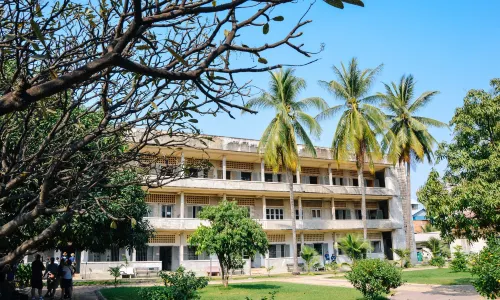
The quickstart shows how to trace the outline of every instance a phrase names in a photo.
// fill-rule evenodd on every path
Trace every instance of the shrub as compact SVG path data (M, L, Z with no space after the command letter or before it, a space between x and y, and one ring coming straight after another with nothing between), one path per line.
M473 280L473 284L477 291L483 296L492 299L500 298L500 239L496 239L488 241L488 246L483 249L480 253L473 256L471 262L471 272L477 279Z
M114 267L109 267L108 270L110 275L114 277L114 286L117 287L118 283L118 282L117 278L121 276L121 271L120 273L121 266L118 266Z
M402 268L407 268L411 267L411 262L410 264L411 256L411 251L408 249L393 249L393 252L399 256L400 258L401 269Z
M311 269L318 261L317 256L319 255L317 251L313 248L308 246L304 246L301 251L300 255L303 260L304 260L307 267L307 271L311 273Z
M429 264L432 266L436 266L440 268L444 267L445 263L445 259L441 256L433 256L429 262Z
M182 300L201 299L197 291L207 286L208 280L204 277L196 277L195 273L191 271L185 272L185 268L181 266L174 272L160 272L160 276L164 283L165 287L155 287L143 289L140 292L141 299L160 300Z
M452 261L450 263L450 268L455 272L464 272L468 271L468 256L462 251L462 247L458 245L455 248L454 257Z
M22 263L18 265L16 272L16 278L18 281L20 287L25 287L29 286L31 278L32 270L31 264L24 264Z
M338 273L340 266L341 265L335 262L325 263L325 269L328 271L333 271L331 272L335 275Z
M403 284L401 274L402 271L387 261L376 259L366 259L362 260L358 260L353 263L351 271L347 272L346 277L356 289L360 291L366 299L375 299L389 293L391 288L397 288Z

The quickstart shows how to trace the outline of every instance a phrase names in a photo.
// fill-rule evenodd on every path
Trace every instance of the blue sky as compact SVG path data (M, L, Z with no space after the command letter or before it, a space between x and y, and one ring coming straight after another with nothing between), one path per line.
M449 122L456 108L462 105L464 96L469 89L489 89L489 80L500 75L500 35L500 1L494 0L471 1L461 0L427 0L415 1L365 0L365 8L347 5L344 10L338 10L321 1L317 1L306 18L314 21L302 29L304 35L296 42L305 44L306 49L317 50L322 42L326 45L324 51L315 56L319 61L308 66L297 68L296 75L305 79L309 85L302 97L321 96L330 104L340 103L317 85L318 80L333 80L332 66L357 57L362 68L372 68L383 63L384 68L373 88L373 93L382 91L382 82L396 81L404 74L413 74L417 82L416 95L428 90L439 90L440 94L426 107L420 111L420 115L437 119L444 122ZM256 115L242 115L235 113L235 120L223 115L202 118L199 124L204 133L258 139L272 117L272 113L263 111ZM251 46L257 45L268 40L273 41L287 33L309 5L310 1L301 1L276 10L272 16L283 15L286 21L270 23L270 34L264 36L260 31L253 31L243 36L242 42ZM271 51L262 55L271 63L306 63L307 59L287 49ZM412 194L425 182L432 165L421 164L412 173ZM322 146L330 146L337 119L322 123L324 132L315 144ZM267 88L268 73L243 75L238 79L248 81L261 88ZM451 131L447 129L431 129L431 133L440 141L450 141ZM446 165L442 163L436 168L441 171ZM236 63L252 63L245 59Z

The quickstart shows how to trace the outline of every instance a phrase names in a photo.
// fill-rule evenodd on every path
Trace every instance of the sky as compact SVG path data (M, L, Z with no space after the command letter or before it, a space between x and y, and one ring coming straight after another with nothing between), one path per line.
M321 96L331 105L340 103L318 85L318 80L334 80L331 67L356 57L361 68L373 68L383 63L384 67L372 89L372 93L383 92L382 82L398 81L403 74L413 74L416 81L415 96L429 90L441 91L431 103L419 111L419 115L436 119L446 123L450 121L456 108L462 105L467 91L471 89L490 89L489 82L492 78L500 77L500 0L438 0L404 0L364 0L365 8L349 5L343 10L336 9L321 1L317 1L305 18L314 21L301 29L303 34L297 41L298 45L304 43L304 48L312 51L320 49L321 44L325 45L324 51L312 57L320 61L296 69L296 75L306 80L308 85L301 97ZM273 116L272 111L263 111L255 115L234 113L235 120L221 114L216 117L202 117L199 124L203 133L217 135L258 139ZM270 23L270 33L264 36L262 32L254 31L242 34L242 42L254 46L283 37L295 24L312 2L300 0L295 4L289 4L275 10L271 16L283 15L286 21ZM296 64L306 63L310 60L288 49L281 48L262 54L272 64L283 63ZM447 166L443 162L438 165L420 164L412 172L412 191L414 199L417 188L424 184L432 167L441 171ZM322 122L323 132L315 144L319 146L330 146L338 118ZM253 85L263 89L268 88L269 74L265 73L242 74L238 79L244 81L251 80ZM429 129L439 142L451 140L451 131L447 129ZM252 61L243 61L237 63L255 65ZM318 112L311 111L312 116Z

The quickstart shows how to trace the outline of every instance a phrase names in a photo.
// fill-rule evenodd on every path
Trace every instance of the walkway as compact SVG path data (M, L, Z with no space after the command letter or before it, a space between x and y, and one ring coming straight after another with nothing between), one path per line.
M389 298L395 300L423 300L427 299L440 300L446 300L450 299L457 300L472 300L483 299L477 293L472 286L464 285L436 285L414 284L406 284L396 289L395 295ZM331 274L324 275L292 277L282 277L245 279L235 279L230 281L230 283L241 283L268 282L272 281L277 282L296 283L312 285L347 287L352 287L350 283L344 279L331 279ZM74 300L98 300L95 291L104 287L100 286L93 286L83 287L79 286L74 288ZM217 279L208 284L222 284Z

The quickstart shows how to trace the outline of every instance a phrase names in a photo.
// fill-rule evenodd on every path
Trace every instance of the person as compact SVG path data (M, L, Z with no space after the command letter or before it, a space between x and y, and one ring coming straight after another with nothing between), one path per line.
M70 258L69 258L72 264L74 264L76 261L75 257L75 253L71 253Z
M35 257L35 259L32 263L31 290L32 300L36 299L35 296L35 290L38 290L38 295L40 300L43 300L42 294L43 284L43 271L45 270L45 266L43 264L41 260L41 257L38 253Z
M58 266L55 262L55 261L54 257L50 257L50 262L47 266L46 270L44 274L44 278L47 274L47 288L48 290L44 297L53 297L55 296L55 292L57 288L58 282L57 283Z
M61 261L64 262L66 261L67 257L67 252L63 252L63 254L61 258Z
M62 261L62 269L60 266L62 280L61 278L61 299L71 298L72 292L72 274L73 276L70 259L69 261L69 259L65 261Z
M55 263L58 265L60 265L60 258L58 257L56 257L56 259Z

